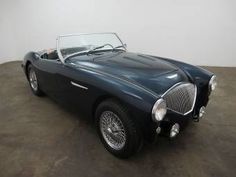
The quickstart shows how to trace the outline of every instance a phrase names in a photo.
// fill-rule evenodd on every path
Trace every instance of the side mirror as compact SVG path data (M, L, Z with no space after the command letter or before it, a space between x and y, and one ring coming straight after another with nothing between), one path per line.
M127 44L125 44L127 43L123 44L125 48L127 48Z

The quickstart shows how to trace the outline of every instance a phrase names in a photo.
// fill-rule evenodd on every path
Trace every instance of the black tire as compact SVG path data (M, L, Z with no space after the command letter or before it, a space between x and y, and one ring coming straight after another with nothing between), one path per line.
M117 101L112 99L110 99L101 103L97 108L95 114L95 122L97 131L100 138L103 144L108 151L117 157L122 158L128 158L141 149L143 142L143 140L142 135L137 127L131 118L126 107L122 105ZM121 149L118 150L111 147L104 138L104 136L101 129L100 122L101 116L104 112L108 112L106 111L112 112L116 115L118 116L118 117L121 121L125 130L125 134L126 138L124 145Z
M33 64L29 64L27 68L27 75L30 87L34 95L39 96L43 96L44 94L40 88L39 83L38 85L38 80L37 83L37 87L33 88L31 84L30 77L30 72L32 72L32 70L35 74L36 80L37 80L37 76L33 66L31 65Z

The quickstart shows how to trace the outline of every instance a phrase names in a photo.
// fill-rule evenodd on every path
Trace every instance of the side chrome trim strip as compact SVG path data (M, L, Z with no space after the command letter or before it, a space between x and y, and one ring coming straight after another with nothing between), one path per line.
M87 90L88 88L84 86L78 84L72 81L70 83L74 86Z

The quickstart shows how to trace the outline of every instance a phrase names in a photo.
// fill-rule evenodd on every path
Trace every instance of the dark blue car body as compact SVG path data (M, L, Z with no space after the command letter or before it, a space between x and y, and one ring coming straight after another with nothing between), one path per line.
M207 105L209 97L209 81L214 74L201 68L184 63L175 60L124 51L120 50L114 51L107 51L84 55L73 56L64 63L56 59L52 60L43 58L42 53L30 52L25 56L22 66L27 73L27 66L32 63L38 77L38 82L43 92L57 100L70 104L87 113L92 117L96 108L99 103L108 98L115 98L128 107L132 118L142 131L145 138L152 140L155 135L156 127L169 122L180 122L186 119L198 119L197 117L200 107ZM153 106L158 99L170 88L177 83L193 83L197 88L197 93L196 100L193 111L186 115L181 115L168 109L166 116L163 121L159 123L153 121L151 115ZM79 89L71 83L83 85L85 89Z

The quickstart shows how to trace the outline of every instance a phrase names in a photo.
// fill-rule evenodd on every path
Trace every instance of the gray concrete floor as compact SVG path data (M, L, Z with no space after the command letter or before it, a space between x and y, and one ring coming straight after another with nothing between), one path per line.
M144 149L137 155L127 160L121 160L114 157L105 150L99 140L91 123L77 115L63 108L47 97L40 98L36 97L32 94L25 77L20 66L20 62L11 62L0 65L0 177L7 177L15 176L20 177L48 177L99 176L110 176L114 177L119 176L160 176L165 177L169 176L194 177L232 177L236 175L236 120L235 116L236 104L236 68L223 68L209 67L208 69L216 73L218 77L219 85L208 106L205 118L198 123L191 122L187 128L173 142L161 137L155 144L151 144L145 145Z

